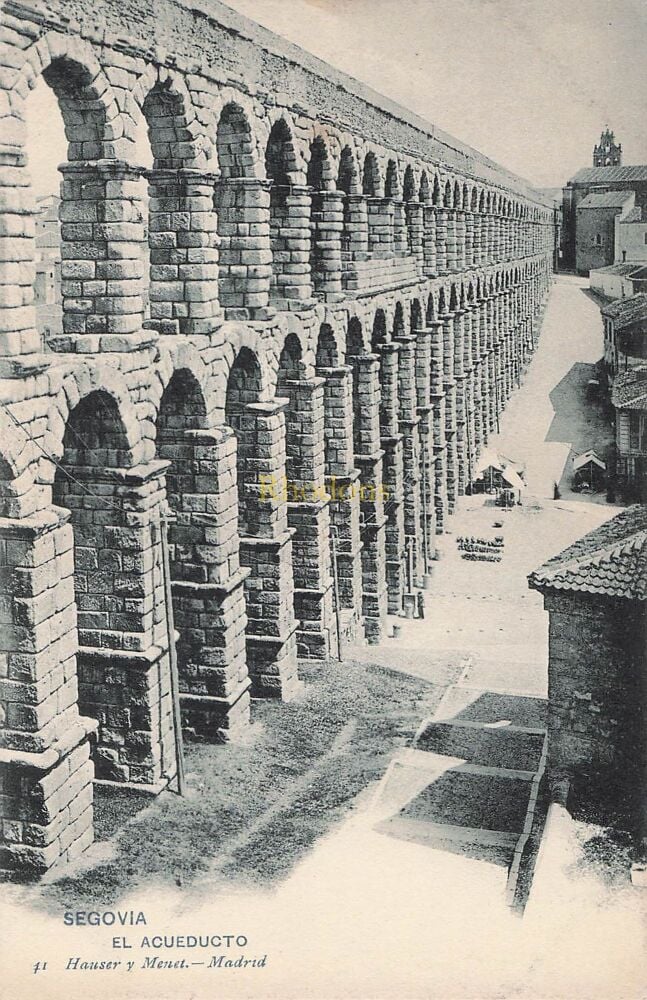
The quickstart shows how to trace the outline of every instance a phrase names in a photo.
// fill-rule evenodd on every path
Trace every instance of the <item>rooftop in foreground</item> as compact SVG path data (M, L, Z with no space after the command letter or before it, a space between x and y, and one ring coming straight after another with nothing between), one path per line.
M643 601L647 600L647 505L635 505L623 511L615 517L589 533L536 570L528 578L530 588L542 591L558 590Z
M618 328L647 318L647 293L640 293L630 297L612 302L601 307L601 311L602 315L615 321L615 326Z

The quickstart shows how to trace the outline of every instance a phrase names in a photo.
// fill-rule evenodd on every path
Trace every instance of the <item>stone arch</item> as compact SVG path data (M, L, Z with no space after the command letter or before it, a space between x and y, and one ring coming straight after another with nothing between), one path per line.
M325 322L320 325L316 346L315 359L315 365L316 369L337 367L341 364L340 352L338 342L332 326Z
M334 167L328 143L322 134L316 134L310 143L306 175L306 183L316 191L333 190L335 186L334 176Z
M428 296L425 311L425 323L428 325L434 321L437 315L437 309L435 299L434 297L436 293L433 289Z
M370 150L366 153L364 160L362 175L362 190L365 195L373 197L380 196L382 185L378 160L374 152Z
M403 184L403 199L406 201L414 200L416 196L416 188L414 171L410 163L408 164L405 170Z
M396 338L402 336L405 332L405 315L402 301L398 301L395 305L393 324L393 337Z
M161 430L169 432L178 431L204 429L207 423L207 405L202 385L189 367L177 367L163 389L158 408L157 422L158 442ZM160 458L168 457L160 452Z
M427 173L424 169L421 174L418 196L419 201L424 204L430 203L431 197L431 192Z
M155 169L164 169L182 167L205 168L207 163L207 141L196 115L191 94L181 74L164 66L149 63L132 90L133 101L146 121Z
M300 441L301 431L298 406L298 394L294 390L295 386L304 376L303 350L299 337L293 332L289 332L285 338L278 361L276 388L276 397L289 400L285 412L286 455L285 472L288 482L295 483L302 479L302 465L301 450L298 446Z
M444 186L443 195L443 207L448 208L453 208L452 191L452 185L450 179L447 179Z
M393 159L389 159L387 164L384 190L386 198L399 199L401 194L397 162Z
M349 316L347 328L345 348L345 358L347 362L349 357L357 357L366 352L367 348L364 337L364 329L361 320L356 316Z
M434 206L439 207L443 204L443 195L441 189L440 180L438 174L434 174L433 189L432 201Z
M388 338L387 326L387 322L385 310L381 308L377 308L374 314L372 326L371 341L371 349L374 351L387 342Z
M20 207L17 214L39 213L43 206L37 203L30 179L26 148L30 92L41 82L51 90L56 99L67 144L66 162L61 167L65 181L59 190L64 204L51 203L49 222L58 234L57 242L65 242L70 251L80 230L73 224L81 220L91 232L85 243L107 243L107 233L95 234L92 223L102 219L87 195L83 205L77 205L76 178L97 180L96 201L103 201L96 175L96 164L125 152L123 119L111 87L89 42L51 31L25 51L10 49L22 62L16 71L6 70L10 114L3 118L3 148L16 170L10 182L14 188L12 202L19 195ZM34 240L27 239L29 222L23 217L12 219L0 240L12 246L12 253L2 253L5 262L21 262L20 289L22 300L15 313L23 350L41 350L42 344L39 322L44 334L46 326L56 335L62 328L77 332L87 323L106 324L106 318L98 319L95 295L84 295L83 312L78 308L79 293L60 296L61 284L53 277L54 309L46 311L46 318L33 312L36 258ZM61 267L59 254L52 264L52 274ZM62 318L64 311L75 314L67 322ZM92 309L87 309L87 298L92 298ZM0 341L8 336L0 332ZM10 283L19 284L13 276ZM75 256L67 252L67 260ZM59 228L59 218L65 225Z
M170 750L170 696L162 692L161 666L153 661L145 673L123 669L117 686L113 683L114 660L106 655L106 649L144 653L153 646L154 606L158 606L164 622L164 593L160 581L160 549L153 537L156 504L162 496L161 470L155 466L136 471L132 445L132 432L119 401L104 381L87 386L83 395L71 398L60 443L61 457L52 480L53 504L70 510L74 549L74 583L79 649L77 659L79 709L82 715L98 719L98 729L93 754L97 778L121 781L136 780L153 786L162 777L164 750ZM169 637L157 629L154 642L163 649ZM155 711L167 722L161 727L153 722Z
M345 145L340 153L339 167L336 184L337 190L342 191L347 195L360 193L361 189L356 157L353 150L349 145Z
M39 481L46 483L53 481L55 467L51 459L58 461L63 458L64 448L63 439L71 412L89 395L100 391L111 400L110 407L114 408L124 429L125 444L122 449L121 464L127 466L135 464L144 458L143 445L145 422L140 421L131 399L126 382L118 371L106 364L100 364L96 366L84 365L71 371L64 379L61 388L52 402L48 411L47 424L43 440L44 453L39 463Z
M273 123L267 142L265 154L265 166L267 179L271 182L269 206L270 226L270 245L272 256L272 272L269 291L280 299L298 297L293 294L297 281L290 268L294 262L293 253L298 256L307 264L309 251L305 249L297 252L292 230L304 230L309 210L309 199L304 192L297 205L292 186L299 181L302 175L299 168L295 142L285 117L280 117ZM302 275L303 281L309 283L309 275ZM303 242L299 233L299 242Z
M460 183L458 179L455 179L452 190L452 204L455 209L462 209L463 205L462 200L462 192Z
M330 231L325 227L324 212L325 201L323 191L334 189L333 171L328 149L323 136L317 134L310 145L306 179L307 185L311 188L310 199L310 275L314 291L321 292L325 287L326 271L325 246Z
M309 373L307 369L306 351L301 338L294 330L287 330L281 344L279 341L280 351L277 364L276 379L276 395L281 397L280 386L281 381L292 380L306 377Z
M242 178L255 176L255 145L248 115L240 103L232 99L224 104L220 112L216 126L216 152L221 179Z
M273 397L274 383L273 371L269 360L267 347L256 330L246 325L236 323L227 326L227 338L219 356L214 362L214 380L217 380L219 388L217 395L224 421L226 390L232 370L241 351L245 349L246 353L244 357L251 355L254 361L254 366L258 366L259 380L259 387L254 401L268 401Z
M410 315L410 332L414 333L420 330L423 326L423 318L421 301L418 297L411 300Z
M124 122L113 90L90 43L82 38L50 31L22 53L24 60L12 83L9 94L12 112L18 120L24 121L24 100L41 76L56 94L65 127L69 160L90 160L113 156L123 151Z
M254 515L254 501L257 485L255 481L253 466L255 450L254 422L248 415L247 408L249 404L259 402L263 394L262 370L258 357L248 346L241 346L235 353L228 373L224 412L225 423L235 432L237 442L238 525L240 534L255 534Z
M265 170L267 179L271 181L275 187L284 188L299 182L300 178L299 158L292 131L285 116L281 116L274 121L268 137L265 152Z
M147 395L155 410L155 420L157 421L162 398L172 380L178 372L184 371L196 386L204 403L205 417L204 427L211 426L216 405L216 394L212 385L213 379L203 357L195 346L182 339L166 338L154 370L151 375Z
M259 168L256 146L249 117L243 105L233 98L223 105L216 125L215 142L220 174L215 186L214 201L218 239L218 263L208 267L208 276L218 275L218 302L225 311L238 309L247 310L267 306L271 271L270 242L258 223L259 217L268 212L268 196L262 181L258 178ZM256 262L251 275L241 271L248 256L253 254Z

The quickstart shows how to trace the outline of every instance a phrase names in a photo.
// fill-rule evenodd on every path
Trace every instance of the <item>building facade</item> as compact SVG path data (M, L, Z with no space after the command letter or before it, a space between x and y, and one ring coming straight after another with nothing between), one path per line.
M647 857L647 662L647 505L630 507L547 562L529 577L530 587L541 592L549 615L549 664L548 777L555 791L569 785L574 799L598 804L600 821L608 825L619 824L635 836L640 855Z
M593 267L600 267L613 263L617 258L615 248L615 228L610 224L616 213L608 210L616 207L603 202L589 201L587 210L581 214L577 209L591 196L610 196L619 192L633 192L635 196L634 205L641 209L647 209L647 165L622 165L622 146L616 143L613 133L607 128L602 134L593 151L593 165L579 170L563 187L562 238L564 266L585 274ZM598 212L599 225L593 229L595 219L590 215L590 211ZM587 229L586 237L579 232L580 221ZM598 234L604 249L602 253L597 242Z
M177 652L184 729L223 742L240 734L249 722L250 696L290 699L298 692L297 656L324 657L335 651L334 590L345 634L380 641L387 616L430 567L436 542L533 350L551 277L555 243L553 209L521 181L483 156L213 0L207 12L160 0L150 11L128 2L54 0L39 12L14 0L3 4L2 85L6 94L0 153L0 330L2 701L0 763L4 809L0 868L42 870L79 854L92 839L92 779L134 783L156 792L175 775L170 656ZM24 101L39 77L57 94L69 144L61 182L62 332L44 344L34 310L34 204L25 154ZM147 172L137 163L135 136L145 120L155 163Z
M643 293L608 303L600 308L604 327L604 371L611 403L615 412L615 462L614 481L624 499L647 501L647 426L645 422L645 406L647 363L647 294Z
M587 274L593 269L612 264L616 258L615 236L618 217L626 213L634 207L634 193L630 191L617 191L619 192L590 193L578 205L576 211L575 267L578 273Z
M635 205L631 207L626 207L615 219L615 262L629 262L647 264L647 214L641 206Z
M647 502L647 363L623 372L616 377L611 394L611 401L615 411L616 439L616 482L623 495L633 501Z
M647 290L647 267L634 263L620 263L592 270L589 276L589 286L591 290L606 298L612 299L627 298Z

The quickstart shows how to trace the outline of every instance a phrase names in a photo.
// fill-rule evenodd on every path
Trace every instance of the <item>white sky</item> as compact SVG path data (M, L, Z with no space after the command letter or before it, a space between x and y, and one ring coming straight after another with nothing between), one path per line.
M647 0L228 0L229 5L375 88L540 186L559 186L580 167L591 165L592 147L607 122L623 145L623 163L647 163ZM62 128L55 103L34 96L29 157L39 193L57 189L56 164L65 158Z

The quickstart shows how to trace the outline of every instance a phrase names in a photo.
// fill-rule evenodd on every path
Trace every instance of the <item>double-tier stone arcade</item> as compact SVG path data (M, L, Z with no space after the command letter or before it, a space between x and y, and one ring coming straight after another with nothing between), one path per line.
M2 836L0 869L41 871L78 855L92 840L92 779L162 788L174 775L169 655L176 642L185 730L216 741L236 737L249 722L250 697L290 699L298 688L297 657L325 657L335 650L332 537L339 579L338 598L346 635L379 642L387 616L430 568L435 543L532 352L551 275L555 233L552 209L526 184L483 156L214 1L206 13L166 0L147 5L127 0L2 0L0 38L0 757ZM33 300L35 203L25 151L25 99L40 77L57 95L68 142L68 161L61 165L62 332L46 340L36 326ZM146 171L137 163L135 135L142 117L147 125L154 166ZM162 544L168 532L174 634L169 630Z

